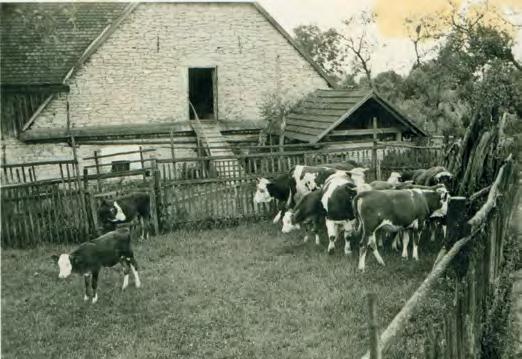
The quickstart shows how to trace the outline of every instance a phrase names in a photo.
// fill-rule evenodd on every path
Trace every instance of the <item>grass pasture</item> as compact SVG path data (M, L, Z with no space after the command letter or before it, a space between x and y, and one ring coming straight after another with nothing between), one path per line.
M230 228L199 231L180 231L156 237L145 243L136 244L134 248L141 272L142 288L137 290L132 283L125 292L121 292L122 275L119 268L103 270L100 275L97 304L83 303L83 278L76 276L61 281L57 277L58 270L48 256L66 247L49 246L26 250L3 250L2 258L2 357L10 358L357 358L365 352L368 341L366 292L371 291L378 293L379 327L384 328L415 290L431 268L435 256L420 249L420 262L403 261L398 254L386 250L383 256L388 266L380 268L370 253L367 258L367 272L362 274L356 272L356 251L350 259L343 255L341 242L334 256L326 255L326 239L320 249L311 241L303 244L301 232L284 235L272 223L256 223Z

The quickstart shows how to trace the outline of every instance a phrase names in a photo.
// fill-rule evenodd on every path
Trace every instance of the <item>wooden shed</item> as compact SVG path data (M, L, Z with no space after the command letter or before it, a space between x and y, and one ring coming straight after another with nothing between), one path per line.
M303 101L287 116L284 134L287 141L297 143L301 142L313 144L323 142L349 141L354 143L371 142L375 131L374 126L377 130L377 137L379 141L401 141L428 136L425 132L417 126L394 106L373 90L360 88L353 89L320 89L315 91ZM272 133L280 135L282 130L276 129Z

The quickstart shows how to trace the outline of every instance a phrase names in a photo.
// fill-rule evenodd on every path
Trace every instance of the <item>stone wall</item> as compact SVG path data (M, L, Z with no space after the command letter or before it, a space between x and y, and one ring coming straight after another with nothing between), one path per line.
M71 93L56 97L36 120L34 127L64 127L66 123L66 95L70 104L71 126L89 126L188 120L188 68L193 67L217 67L217 77L218 118L223 121L232 120L246 121L259 118L259 107L269 93L295 98L318 88L328 88L327 83L285 38L251 3L142 3L130 15L69 81Z

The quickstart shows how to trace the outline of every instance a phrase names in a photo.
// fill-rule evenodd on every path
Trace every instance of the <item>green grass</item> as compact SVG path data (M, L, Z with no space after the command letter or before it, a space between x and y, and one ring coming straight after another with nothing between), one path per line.
M58 270L48 255L66 249L50 246L27 250L3 250L2 258L2 358L285 358L358 358L368 347L366 293L372 291L378 294L378 317L381 330L387 325L431 269L434 255L425 252L421 246L419 262L402 260L398 254L385 250L386 268L378 267L373 256L368 255L366 274L356 273L356 252L349 259L343 255L341 242L334 256L326 255L326 239L319 248L313 242L303 243L301 233L283 235L272 223L256 223L231 228L200 231L180 231L157 237L134 247L137 260L141 267L142 289L135 289L132 284L124 293L120 290L122 279L121 270L106 269L101 272L98 291L99 301L94 305L83 302L83 280L79 275L62 281L57 278Z

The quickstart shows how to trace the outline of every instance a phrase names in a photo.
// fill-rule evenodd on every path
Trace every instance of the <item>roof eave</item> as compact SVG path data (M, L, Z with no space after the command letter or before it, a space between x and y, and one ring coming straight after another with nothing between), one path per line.
M324 79L330 87L334 89L338 87L335 81L300 47L286 30L272 17L268 11L264 9L262 5L256 1L252 1L254 2L250 2L269 22L275 29L279 31L284 38L296 49L299 53Z

